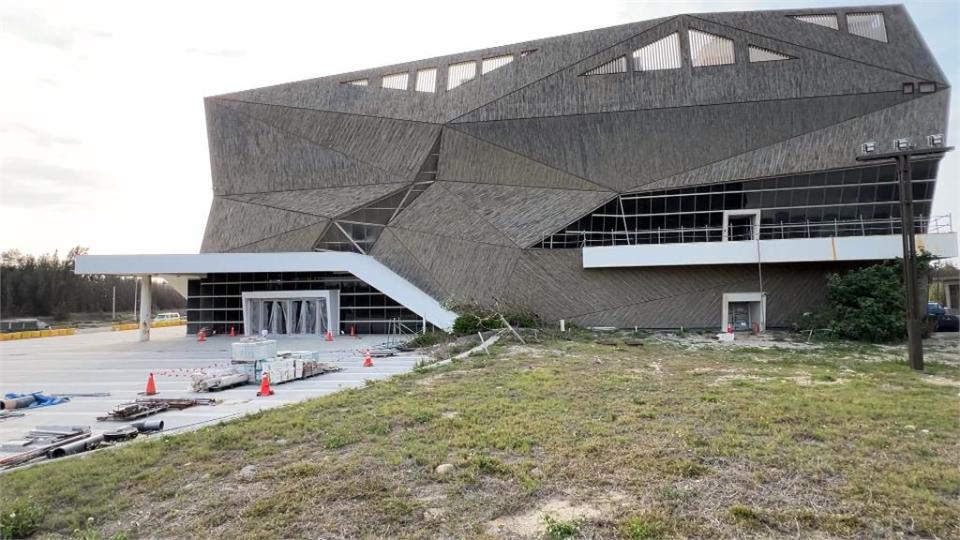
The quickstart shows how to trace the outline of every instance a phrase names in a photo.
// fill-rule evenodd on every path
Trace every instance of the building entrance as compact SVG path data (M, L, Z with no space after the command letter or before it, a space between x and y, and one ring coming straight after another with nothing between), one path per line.
M315 291L277 291L249 293L243 293L243 314L245 335L260 335L264 332L274 335L321 335L338 328L338 317L334 314L339 310L333 305L338 303L337 291L319 290Z

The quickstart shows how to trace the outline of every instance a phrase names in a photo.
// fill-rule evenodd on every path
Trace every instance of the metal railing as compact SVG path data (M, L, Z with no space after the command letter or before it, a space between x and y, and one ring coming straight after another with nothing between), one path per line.
M622 231L586 231L570 230L543 237L541 247L549 249L575 248L605 246L712 242L725 241L790 239L887 235L899 235L901 231L901 218L864 219L792 222L730 225L725 229L721 226L658 228L654 230ZM915 232L920 233L940 233L953 232L951 214L932 217L920 216L915 219Z

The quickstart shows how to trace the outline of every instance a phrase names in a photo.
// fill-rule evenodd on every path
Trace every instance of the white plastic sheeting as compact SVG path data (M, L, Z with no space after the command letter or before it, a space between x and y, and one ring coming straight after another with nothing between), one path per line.
M582 74L587 76L594 75L603 75L608 74L623 73L627 72L627 61L625 56L622 56L594 68Z
M874 13L850 13L846 15L848 30L851 34L882 42L887 42L887 37L883 13L876 12Z
M408 87L409 73L398 73L383 76L381 83L381 88L404 90Z
M448 65L447 89L453 89L476 77L476 61L469 61Z
M792 18L798 21L817 25L837 30L839 29L838 18L836 14L817 14L813 15L801 15L793 16Z
M749 62L753 63L760 62L779 61L792 59L793 57L768 49L751 45L748 48Z
M676 69L681 67L682 61L679 33L674 33L632 52L635 71L648 71L668 69Z
M481 67L481 75L485 74L504 66L512 62L514 58L514 54L507 54L483 59Z
M690 29L688 34L690 44L691 62L694 67L699 67L731 64L735 63L734 43L731 39L694 29Z
M419 92L426 92L433 93L436 89L436 82L437 68L428 68L417 70L415 90Z

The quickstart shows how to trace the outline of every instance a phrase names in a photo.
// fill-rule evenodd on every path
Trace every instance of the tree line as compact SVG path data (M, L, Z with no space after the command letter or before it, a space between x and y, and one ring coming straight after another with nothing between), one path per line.
M136 279L128 277L93 275L78 275L74 273L74 261L77 256L86 254L89 249L77 246L71 249L65 258L61 259L57 252L36 256L24 254L15 249L3 252L0 267L0 317L53 317L57 319L67 319L70 313L109 313L112 309L113 290L116 286L116 309L118 313L134 311ZM175 310L185 307L185 299L174 289L165 283L153 283L153 307L160 310L169 309Z

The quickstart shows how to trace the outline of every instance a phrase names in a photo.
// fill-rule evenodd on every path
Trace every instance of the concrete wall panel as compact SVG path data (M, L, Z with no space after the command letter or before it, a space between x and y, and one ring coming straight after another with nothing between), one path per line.
M653 182L636 185L633 189L660 189L707 183L769 176L825 169L857 166L856 157L861 153L860 144L873 140L880 145L881 151L890 151L894 139L905 137L925 144L926 135L946 132L946 115L949 91L941 91L816 131Z
M412 178L435 141L440 131L440 125L383 118L242 102L214 98L218 105L251 117L320 146L339 152L359 162L405 178Z
M319 216L336 217L362 207L383 197L406 188L406 184L390 183L336 188L325 188L232 195L223 196L228 199Z
M212 204L201 249L201 252L226 252L259 241L322 222L323 218L253 204L249 204L215 197Z
M404 178L356 161L339 152L327 149L256 119L208 101L208 128L214 193L219 195L320 188L403 182Z
M438 183L434 183L390 222L391 228L409 230L428 234L509 247L517 247L509 238L484 219L482 215L464 203L464 201L451 193Z
M898 91L885 93L677 108L457 124L456 128L486 141L611 188L622 190L764 146L906 101L914 97Z
M613 196L613 192L593 191L582 191L454 182L441 182L443 188L459 197L472 209L521 247L528 247L539 242L545 237L604 203Z
M609 191L601 186L508 150L483 141L454 129L444 129L441 145L441 156L437 178L441 180L480 183L579 190Z

